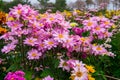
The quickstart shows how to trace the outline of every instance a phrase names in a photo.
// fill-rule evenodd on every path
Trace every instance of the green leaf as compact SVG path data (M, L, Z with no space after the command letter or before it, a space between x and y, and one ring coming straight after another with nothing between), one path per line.
M16 64L14 64L10 66L6 71L7 72L12 71L16 71L18 67Z
M51 69L45 69L40 76L43 77L45 77L49 75L52 77L54 76L54 75Z
M30 71L25 71L25 76L26 80L32 80L32 72Z
M83 35L81 36L86 37L90 35L90 33L91 32L87 31L81 34Z

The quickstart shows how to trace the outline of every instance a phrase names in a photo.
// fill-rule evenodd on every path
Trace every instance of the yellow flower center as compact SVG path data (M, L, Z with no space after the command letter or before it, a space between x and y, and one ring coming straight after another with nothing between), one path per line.
M82 37L82 38L79 39L83 42L87 41L86 40L86 39Z
M64 61L63 66L66 66L69 65L65 62Z
M82 74L79 70L76 74L77 77L81 77L82 75Z
M38 55L36 53L32 53L32 56L35 57Z
M20 14L21 14L21 10L18 10L17 13Z
M39 24L40 26L40 27L44 25L42 24L43 23Z
M103 49L100 47L95 48L99 51Z
M88 26L92 26L93 23L92 22L88 22L87 26L88 24Z
M63 34L59 34L58 36L59 38L63 38L64 37Z
M49 41L48 44L51 45L54 43L51 41Z
M17 27L18 25L19 24L14 24L13 28L14 27Z
M50 21L54 20L54 18L52 17L48 19L50 19Z
M103 24L108 25L110 23L107 21Z
M94 29L99 30L100 30L100 27L99 26Z
M42 43L39 45L42 47L44 47L44 44Z
M31 43L33 43L33 41L31 40L28 41Z

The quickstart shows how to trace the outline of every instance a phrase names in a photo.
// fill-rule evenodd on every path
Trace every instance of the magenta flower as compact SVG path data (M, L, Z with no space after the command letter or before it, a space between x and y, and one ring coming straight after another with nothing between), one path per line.
M78 35L81 36L82 36L83 31L84 32L82 28L77 27L73 27L75 28L72 28L73 32Z
M10 72L5 76L4 80L27 80L24 78L25 74L23 71L17 71L15 72Z

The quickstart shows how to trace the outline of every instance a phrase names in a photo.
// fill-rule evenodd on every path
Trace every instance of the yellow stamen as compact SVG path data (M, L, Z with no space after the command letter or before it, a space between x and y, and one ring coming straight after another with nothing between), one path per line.
M76 74L77 77L81 77L82 75L82 74L79 70Z

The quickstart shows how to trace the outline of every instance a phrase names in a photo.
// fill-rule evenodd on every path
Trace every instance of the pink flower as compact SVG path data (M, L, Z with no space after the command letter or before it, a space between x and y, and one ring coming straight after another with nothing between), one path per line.
M36 38L30 37L31 38L27 38L24 40L24 44L30 45L33 46L38 43L36 41L38 40Z
M72 36L68 36L70 37L66 40L67 41L62 44L63 46L64 47L68 49L71 47L73 47L75 43L74 38Z
M69 72L70 71L70 67L67 62L61 59L60 58L60 63L58 67L64 69L62 70L67 70Z
M82 67L76 67L70 72L72 72L71 76L74 76L74 80L88 80L88 71L85 67L81 66Z
M36 49L31 49L33 50L28 51L27 55L28 53L28 59L32 60L35 59L39 59L40 57L41 55L42 57L42 53L37 51Z
M13 37L11 32L8 32L4 34L5 35L0 36L0 39L9 40L13 40L15 38Z
M49 76L48 76L43 79L41 80L53 80L55 79Z
M103 55L108 51L101 45L92 45L92 53L95 55Z
M97 24L97 22L92 20L85 20L83 21L84 29L84 30L88 30L86 31L93 29Z
M105 31L107 29L100 27L102 26L97 26L93 28L92 31L93 34L98 34L98 35Z
M75 64L75 60L69 59L67 62L67 63L72 70L75 66L74 62Z
M21 27L24 25L19 22L20 21L15 21L13 22L7 22L8 27L12 30L10 31L14 31L21 28Z
M49 40L44 40L45 48L47 48L49 50L54 47L57 47L57 42L52 39L47 39Z
M67 41L69 35L67 31L63 31L57 30L59 31L54 31L53 34L54 40L58 41L58 42L62 43Z
M12 44L7 44L9 45L4 46L2 50L0 50L4 53L8 53L13 50L15 49L16 45Z

